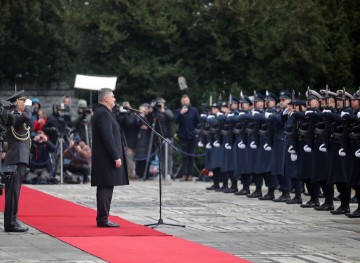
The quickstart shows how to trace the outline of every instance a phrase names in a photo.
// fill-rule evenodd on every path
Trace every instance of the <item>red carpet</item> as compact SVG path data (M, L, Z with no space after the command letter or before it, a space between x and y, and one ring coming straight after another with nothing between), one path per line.
M111 216L109 220L119 223L122 227L113 229L97 228L95 223L96 211L94 210L23 186L22 188L19 207L19 219L30 226L59 239L82 250L109 262L140 263L146 262L147 263L189 263L193 262L200 263L229 263L250 262L226 253L192 242L177 238L147 227L130 222L115 216ZM4 195L0 197L0 212L4 210Z

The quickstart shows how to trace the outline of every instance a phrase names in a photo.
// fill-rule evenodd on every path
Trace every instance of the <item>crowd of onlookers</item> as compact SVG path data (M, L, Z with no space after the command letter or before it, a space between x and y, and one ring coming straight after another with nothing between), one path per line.
M58 103L53 105L51 113L47 114L42 108L41 101L37 98L32 99L33 112L30 125L31 145L30 167L29 171L24 179L24 183L39 184L51 184L58 183L59 179L58 175L60 170L61 160L63 161L63 176L64 182L71 183L89 182L91 158L90 137L90 129L88 129L92 113L85 100L78 100L77 108L73 109L70 96L64 96L62 100Z
M42 184L58 183L61 170L60 162L63 158L63 178L65 183L86 183L90 181L91 158L91 119L93 112L85 100L79 99L76 106L72 105L70 96L65 96L58 104L53 104L51 113L46 114L41 106L41 101L37 98L32 98L33 112L30 127L32 140L30 170L25 179L25 183ZM166 101L162 98L158 98L150 103L144 103L139 106L136 112L122 108L131 108L130 102L125 101L113 108L113 113L123 132L129 178L133 180L139 179L148 180L158 176L160 170L163 176L167 175L173 177L173 147L168 144L165 152L165 141L172 143L174 134L173 127L174 123L179 123L179 131L186 129L187 121L185 116L192 114L191 118L196 120L193 126L197 124L198 113L191 111L187 114L185 107L194 108L190 106L190 98L186 95L181 99L187 103L175 112L166 107ZM195 134L184 131L179 133L182 141L195 141ZM190 178L192 175L187 163L177 173ZM162 136L160 140L158 133Z

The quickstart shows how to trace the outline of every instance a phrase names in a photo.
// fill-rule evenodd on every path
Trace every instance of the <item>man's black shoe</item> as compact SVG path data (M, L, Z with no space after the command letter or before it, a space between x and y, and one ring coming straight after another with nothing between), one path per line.
M108 221L103 222L99 222L97 223L97 227L112 228L116 228L120 227L120 225L116 223L112 222L108 220Z
M293 199L286 201L286 204L302 204L302 199L300 198L294 197Z
M334 206L333 204L325 203L324 203L320 206L314 207L315 210L320 211L332 211L334 210Z
M258 190L255 190L253 193L245 195L249 198L258 198L262 196L262 192Z
M304 208L313 208L319 206L320 206L320 204L318 200L309 200L306 204L302 204L301 207Z
M266 195L258 197L259 200L273 200L275 198L274 194L268 193Z
M291 200L290 196L288 195L281 195L281 196L277 198L272 200L272 201L277 202L286 202Z
M236 195L246 195L250 193L249 188L245 188L241 189L239 192L233 193Z
M231 187L226 189L222 192L227 193L234 193L238 192L238 189L237 188L233 188Z
M346 216L350 218L360 218L360 209L359 208L352 213L347 213Z
M333 211L329 211L334 215L338 215L351 213L350 212L350 208L348 207L340 206L339 208Z
M215 190L220 188L220 186L218 185L213 184L212 186L206 188L206 190Z
M12 226L8 228L4 228L6 229L3 231L8 232L25 232L29 230L29 228L18 225L14 225L16 226Z

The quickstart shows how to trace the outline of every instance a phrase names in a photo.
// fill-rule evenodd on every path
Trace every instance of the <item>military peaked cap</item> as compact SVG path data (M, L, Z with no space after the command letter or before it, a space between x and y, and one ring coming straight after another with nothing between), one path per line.
M317 100L321 100L323 98L317 91L313 90L307 90L305 94L308 100L314 99Z
M280 99L287 99L291 100L292 98L292 94L290 92L286 91L281 91L279 95L280 95L279 98Z
M278 99L276 95L274 93L270 92L267 91L266 94L266 98L264 99L271 101L275 101L275 103Z
M252 102L248 96L244 95L243 95L240 102L243 103L249 103L247 104L252 105Z
M324 99L326 95L330 97L331 97L335 98L337 95L336 93L329 90L327 92L325 89L321 89L323 90L320 90L320 93L323 97Z
M8 102L12 103L18 100L24 100L28 99L24 96L24 90L20 91L9 97L6 101L10 101Z
M260 101L264 101L265 100L265 96L259 93L256 93L254 96L253 102L254 101L255 102Z
M343 99L343 90L339 90L337 91L337 95L336 99ZM352 95L345 91L345 98L349 100L355 99L354 98Z

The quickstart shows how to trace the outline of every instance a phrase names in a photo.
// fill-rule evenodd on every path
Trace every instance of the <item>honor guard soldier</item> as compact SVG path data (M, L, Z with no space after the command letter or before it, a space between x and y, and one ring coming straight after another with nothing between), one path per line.
M6 135L6 140L8 144L8 148L5 156L4 165L16 165L16 172L11 176L7 176L5 179L5 189L6 193L5 198L4 225L5 232L24 232L28 231L28 227L21 226L17 220L19 198L22 180L25 176L26 169L29 163L30 155L30 123L32 111L31 107L32 103L30 99L26 99L24 95L24 91L20 91L6 100L17 107L9 113L13 116L13 121L9 126Z
M259 115L263 120L261 126L259 130L259 141L261 149L257 154L262 155L261 159L258 155L258 160L261 160L262 164L265 169L264 170L263 179L264 177L265 184L268 188L268 193L263 196L259 196L259 200L273 200L275 197L274 192L277 186L277 177L271 173L272 152L273 138L274 133L272 128L269 122L267 117L276 112L276 108L275 107L278 101L278 99L274 93L266 91L265 106L266 109L263 115Z
M341 204L339 208L330 212L336 215L350 213L349 205L351 193L351 189L348 185L349 173L348 165L346 156L348 149L348 145L347 141L349 133L349 129L346 124L343 118L344 115L348 114L347 110L347 105L350 105L350 101L353 97L350 94L343 90L338 90L336 99L337 111L338 112L334 113L324 110L323 114L328 121L332 122L333 132L331 138L329 153L329 157L328 182L332 184L336 184L337 189L340 194L340 198Z
M320 114L320 120L316 123L315 128L314 154L315 162L317 164L322 164L324 165L315 165L315 182L319 184L323 192L325 198L325 202L319 206L313 207L317 211L330 211L334 210L334 206L333 202L334 196L334 186L327 181L327 177L328 173L327 169L327 165L329 162L329 156L328 152L331 134L332 133L331 124L328 120L322 117L322 114ZM322 97L320 101L321 103L320 107L327 112L329 110L334 113L335 111L335 97L338 95L335 93L330 91L327 86L326 90L319 90Z
M275 202L282 202L290 200L290 196L284 181L283 179L284 173L285 152L284 147L284 127L288 117L286 110L288 104L292 99L292 94L287 91L282 91L279 96L280 104L280 110L268 116L269 123L274 131L273 140L274 141L272 149L272 162L271 171L272 175L277 176L282 194L281 196L272 200Z
M350 142L349 153L348 158L353 160L349 161L350 167L349 165L350 174L349 185L355 189L355 197L358 203L358 208L354 212L345 214L350 218L360 218L360 173L359 175L360 167L360 88L354 95L353 93L353 98L351 104L353 110L353 114L349 115L349 116L353 122L352 130L349 136Z
M238 176L240 176L243 187L240 191L233 193L239 195L245 195L250 194L250 185L252 180L251 176L253 171L251 169L248 165L247 161L249 160L248 153L248 136L247 131L246 133L249 118L251 118L251 109L253 105L251 101L247 95L242 95L240 100L241 110L237 118L237 119L234 131L236 135L237 146L238 148L236 152L236 160L237 164L235 172Z

